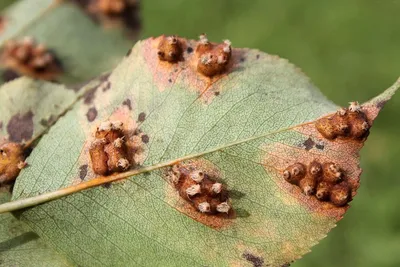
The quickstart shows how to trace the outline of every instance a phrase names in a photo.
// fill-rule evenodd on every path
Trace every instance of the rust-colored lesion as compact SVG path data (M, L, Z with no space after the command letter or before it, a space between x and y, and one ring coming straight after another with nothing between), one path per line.
M359 165L359 153L367 138L374 120L382 107L368 103L360 106L357 102L351 102L349 107L340 109L335 113L324 116L312 122L297 126L291 130L304 136L304 140L310 140L316 144L323 144L324 149L320 149L316 146L295 146L279 143L270 144L263 147L266 154L262 164L271 173L279 187L288 192L308 208L313 211L339 220L349 207L348 203L355 197L360 184L360 176L362 171ZM302 166L307 170L298 177L293 173L294 166Z
M82 165L86 164L89 166L85 180L93 179L99 175L106 176L139 168L144 162L147 156L148 150L148 144L151 140L151 137L140 129L140 123L132 118L132 116L136 117L126 105L120 105L105 121L94 121L92 126L87 132L88 137L82 150L79 161ZM74 183L81 183L82 179L75 178Z
M5 141L7 142L0 143L0 187L8 184L13 183L19 174L21 169L22 169L26 166L25 159L24 150L24 146L18 143L11 142Z
M164 171L164 175L168 183L167 198L167 202L172 204L176 209L197 221L210 227L218 229L226 227L234 222L236 215L232 205L232 201L229 196L229 189L228 185L224 183L220 173L216 167L209 162L202 159L198 159L177 163Z
M0 64L6 69L11 70L20 75L24 75L39 79L54 81L63 73L63 70L61 62L55 53L43 44L38 43L31 37L27 36L21 40L10 40L6 42L0 53Z
M246 52L246 49L238 49L232 48L230 42L227 40L220 44L211 42L202 34L199 41L189 40L176 36L163 36L148 39L143 42L143 55L146 63L154 78L155 83L161 92L172 86L179 80L184 87L197 93L198 99L207 104L211 102L214 98L223 92L224 88L220 86L217 82L239 68L242 63L241 59ZM167 58L166 54L171 53L177 56ZM171 46L172 42L175 45Z

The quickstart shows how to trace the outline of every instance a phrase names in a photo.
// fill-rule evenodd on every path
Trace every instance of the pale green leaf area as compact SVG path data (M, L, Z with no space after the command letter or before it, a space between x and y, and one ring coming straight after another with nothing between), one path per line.
M0 266L16 266L21 267L21 266L44 267L61 267L72 266L63 256L52 249L44 242L40 238L37 234L32 231L26 224L19 220L9 213L0 214ZM11 196L9 192L0 192L0 204L9 201Z
M144 57L152 47L147 40L138 43L130 54L108 78L112 88L106 91L96 90L93 104L77 103L72 110L59 120L42 139L28 159L29 168L23 169L17 180L13 193L14 200L56 190L80 182L80 166L88 164L90 169L84 179L91 179L95 175L91 172L87 148L97 125L119 111L124 110L132 120L136 121L139 113L144 112L147 118L138 127L151 138L146 147L144 167L195 155L215 166L230 189L240 193L241 197L233 199L233 208L240 211L232 224L220 229L209 227L193 219L180 210L175 190L166 180L162 169L140 174L121 182L114 183L109 187L99 187L78 193L23 211L20 216L35 232L78 265L89 266L252 266L242 255L249 252L262 259L265 265L278 266L292 261L304 254L333 228L337 219L311 210L291 194L279 187L277 179L283 179L262 166L263 159L269 154L264 148L276 144L293 147L302 144L308 137L288 128L314 120L322 115L335 111L337 107L325 98L306 76L285 60L254 50L243 50L243 62L236 58L238 64L234 71L216 82L209 90L218 90L220 94L205 101L196 91L196 83L188 85L189 76L183 72L170 84L162 73L162 68L153 73L151 59ZM90 123L85 116L88 108L93 106L99 111L96 120ZM122 104L127 98L131 101L132 111Z
M102 81L102 76L89 81L81 88L73 90L62 85L35 80L25 77L9 82L0 87L0 141L8 140L15 142L26 142L30 143L38 138L63 114L81 97L87 92L99 85Z
M15 142L28 141L37 137L45 131L58 117L62 113L76 100L79 94L70 89L68 89L64 86L51 83L32 80L28 78L21 78L5 84L0 88L0 120L2 127L0 127L0 139L7 139Z
M76 5L68 1L61 2L53 0L37 1L23 0L25 1L18 1L3 12L7 20L4 32L0 35L0 44L9 39L18 39L27 36L31 36L35 38L38 43L43 43L56 54L62 65L64 71L60 77L55 80L66 84L74 84L85 81L98 75L103 72L110 70L117 65L128 50L133 45L133 40L128 38L127 33L121 28L106 29L102 26L95 22Z

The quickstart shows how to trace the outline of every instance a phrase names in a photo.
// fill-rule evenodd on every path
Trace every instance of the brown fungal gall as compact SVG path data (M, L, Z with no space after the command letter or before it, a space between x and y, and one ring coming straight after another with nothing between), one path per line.
M165 61L172 63L174 63L182 59L183 48L181 43L177 36L166 36L168 37L163 36L158 46L158 51L157 53L160 60Z
M300 180L299 185L299 186L302 190L305 195L309 196L314 194L315 192L316 186L316 182L315 178L314 178L310 176L306 176L304 179Z
M331 118L322 118L316 121L315 126L318 131L321 135L327 139L331 140L336 138L337 136L336 131L335 133L334 125Z
M182 165L176 165L171 168L173 175L178 177L172 180L181 197L187 201L199 212L212 215L219 214L228 214L231 210L231 206L229 203L229 199L228 192L224 186L211 177L203 170L198 170Z
M334 204L336 206L343 206L347 204L350 200L350 189L347 183L343 182L341 183L336 185L332 187L332 189L330 193L330 199L333 205Z
M331 140L340 137L344 138L348 137L354 139L362 139L368 136L370 126L366 116L358 102L350 102L350 105L348 109L341 108L332 116L328 118L321 118L315 122L315 126L319 133L327 139Z
M62 72L62 67L54 52L50 51L45 45L36 43L32 37L26 37L22 40L16 40L18 41L11 40L7 42L1 52L0 61L3 66L16 72L16 73L25 75L36 78L47 80L55 80Z
M301 179L303 179L306 173L306 169L303 163L295 163L287 168L283 173L283 175L284 179L290 183L294 184L298 184Z
M309 175L314 178L317 179L319 179L321 177L322 173L322 167L321 163L318 162L314 160L308 166L307 170Z
M354 109L359 111L349 112L348 118L352 125L350 133L351 136L356 139L361 139L367 137L369 133L370 126L365 115L361 110L356 109Z
M89 150L92 163L92 168L94 172L95 173L101 175L106 175L108 172L108 167L107 165L108 157L104 150L104 147L106 143L106 139L97 139L92 143L90 148Z
M25 167L26 163L25 162L25 158L23 148L23 146L17 143L10 142L0 145L0 185L13 182L19 174L20 170Z
M197 65L197 70L204 75L208 77L212 77L219 74L225 72L227 66L230 60L232 54L231 43L229 40L225 40L222 44L213 44L209 42L205 35L201 35L200 40L196 48L196 51L199 58Z
M341 181L342 177L342 172L339 166L336 164L332 162L328 162L330 163L324 163L323 166L323 180L329 183L337 183Z
M329 200L331 188L333 186L329 183L323 181L319 183L316 190L316 198L322 201L326 201Z
M132 165L128 159L127 146L125 140L125 136L122 128L123 124L119 121L105 121L100 124L95 134L95 138L89 150L93 172L100 175L106 175L112 172L119 172L127 170Z

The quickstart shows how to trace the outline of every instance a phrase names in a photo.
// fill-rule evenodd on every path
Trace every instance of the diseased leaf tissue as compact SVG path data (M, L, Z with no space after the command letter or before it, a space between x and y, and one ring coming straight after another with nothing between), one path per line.
M25 222L45 241L76 265L87 266L107 265L144 266L285 266L299 258L328 233L343 216L355 196L360 183L359 153L379 112L397 89L397 83L379 96L361 105L352 101L349 107L340 109L324 98L302 72L284 59L254 50L233 48L228 40L215 45L202 34L199 41L187 40L177 36L163 36L138 42L114 71L94 86L88 85L81 90L89 93L71 107L41 139L27 159L28 167L24 168L16 180L13 192L13 202L0 205L1 212L34 206L18 212L19 219ZM18 171L15 167L25 159L15 154L12 161L1 161L0 175L5 175L5 167L16 170L5 177L17 177Z

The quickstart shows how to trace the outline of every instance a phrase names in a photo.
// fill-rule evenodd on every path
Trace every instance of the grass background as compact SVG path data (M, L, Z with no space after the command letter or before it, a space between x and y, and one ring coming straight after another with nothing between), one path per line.
M197 38L198 34L206 32L210 40L215 41L230 39L234 46L255 48L287 58L307 73L322 92L339 105L345 106L349 100L366 101L391 85L400 75L400 0L343 0L329 1L307 0L172 0L164 1L142 0L143 38L164 34L176 34L190 38ZM361 165L364 170L361 179L362 183L357 196L345 217L329 235L306 256L292 265L296 267L322 266L326 267L341 266L381 266L400 266L400 176L397 168L400 158L400 96L396 95L383 111L376 123L361 154ZM11 0L0 0L0 9L7 5Z

